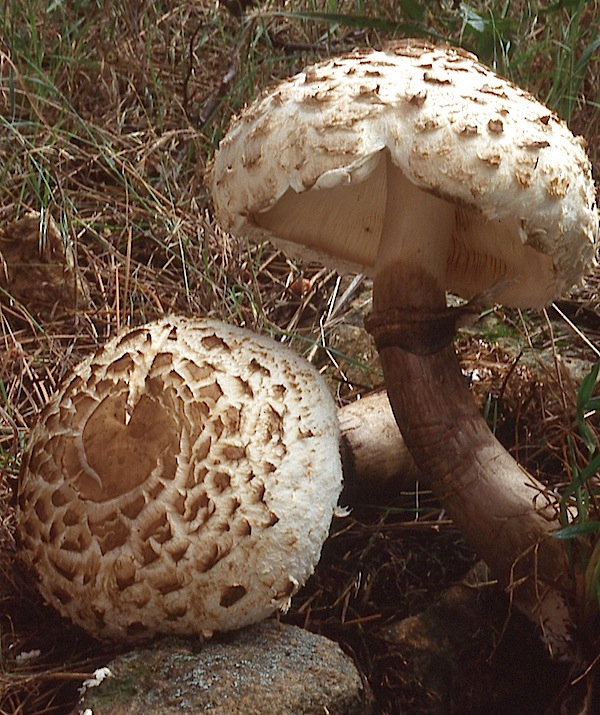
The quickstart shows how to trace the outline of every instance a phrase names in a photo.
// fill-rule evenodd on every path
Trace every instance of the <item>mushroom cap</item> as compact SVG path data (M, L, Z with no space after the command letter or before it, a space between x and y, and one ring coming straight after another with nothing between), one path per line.
M19 490L18 529L24 560L37 575L41 593L50 604L96 637L135 641L159 633L185 634L227 631L255 622L288 605L291 597L313 572L328 532L341 487L338 420L332 396L316 370L288 348L267 338L212 320L171 317L121 333L76 367L40 414L22 464Z
M420 40L404 40L381 51L362 50L312 66L272 87L234 120L215 157L210 178L216 216L225 229L238 236L280 240L292 253L369 274L373 269L381 235L386 199L385 152L415 186L457 204L447 275L447 290L467 298L493 289L493 297L500 302L521 307L543 305L575 285L595 256L599 222L590 164L583 139L574 137L563 121L532 96L478 62L476 57L460 49L434 46Z

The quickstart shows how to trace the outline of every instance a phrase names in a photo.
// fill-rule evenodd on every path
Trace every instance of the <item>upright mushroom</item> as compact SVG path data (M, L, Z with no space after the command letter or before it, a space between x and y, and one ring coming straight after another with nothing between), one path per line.
M484 305L500 302L517 307L541 307L573 286L594 259L599 228L591 170L582 139L574 137L563 122L545 106L459 49L435 46L419 40L405 40L380 51L362 50L318 64L274 86L235 119L221 145L212 169L212 188L216 217L234 235L278 240L295 253L374 275L373 312L368 324L380 351L388 391L397 420L408 447L450 514L521 608L541 626L550 648L558 654L568 650L573 616L569 603L572 588L562 545L547 536L557 525L555 510L536 481L521 469L492 436L468 395L451 343L457 324ZM455 293L470 301L458 309L446 308L446 291Z
M312 573L328 531L341 487L338 422L332 397L315 369L286 347L274 341L216 321L171 317L118 334L96 354L78 365L42 411L23 460L19 491L18 527L24 560L38 577L40 591L49 603L98 638L134 640L160 633L187 634L229 630L255 622L288 605L291 597Z

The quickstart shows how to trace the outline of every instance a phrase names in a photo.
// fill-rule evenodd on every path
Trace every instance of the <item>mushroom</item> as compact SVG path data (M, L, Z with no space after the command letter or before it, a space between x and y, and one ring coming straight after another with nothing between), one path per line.
M225 229L238 236L276 240L295 254L373 275L373 312L366 323L380 351L387 388L399 428L419 468L428 476L444 507L511 595L511 600L541 626L548 646L557 654L570 650L574 611L569 607L573 586L563 545L548 536L559 525L554 504L537 481L520 468L491 434L468 394L451 342L458 325L477 316L483 306L499 303L517 307L541 307L573 286L594 259L599 228L591 170L582 139L574 137L562 121L535 98L485 67L471 53L418 40L402 40L381 51L364 49L310 67L268 90L234 120L221 145L210 172L216 216ZM469 301L454 309L446 306L447 291Z
M98 638L135 641L158 633L210 635L256 622L289 605L290 598L309 577L317 563L341 489L338 416L330 392L314 368L280 343L213 320L170 317L121 333L74 369L40 414L22 463L18 503L18 529L24 561L38 577L40 592L51 605Z
M387 394L384 390L377 390L338 408L338 419L340 426L342 463L344 484L342 499L344 504L352 505L367 502L384 503L402 491L414 491L420 484L427 485L427 478L418 469L403 440L394 417Z

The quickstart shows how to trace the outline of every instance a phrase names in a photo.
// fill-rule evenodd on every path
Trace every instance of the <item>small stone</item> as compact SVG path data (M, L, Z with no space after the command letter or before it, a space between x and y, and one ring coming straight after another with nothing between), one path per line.
M107 665L113 676L86 692L72 715L90 710L96 715L190 715L204 712L213 715L362 715L370 713L361 678L351 659L333 641L291 625L284 625L272 620L201 644L197 641L169 639L156 643L153 647L135 650L117 657Z

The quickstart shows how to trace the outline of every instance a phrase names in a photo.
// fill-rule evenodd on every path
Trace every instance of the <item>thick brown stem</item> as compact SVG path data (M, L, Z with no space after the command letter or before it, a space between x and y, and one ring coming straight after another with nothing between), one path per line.
M429 483L448 513L512 597L515 604L540 625L550 648L557 654L569 652L570 631L574 620L566 600L573 593L564 546L549 533L560 526L552 505L545 500L543 487L521 468L492 435L471 398L451 345L445 296L448 263L457 211L451 203L418 189L388 160L386 167L386 211L374 274L373 303L374 318L370 321L382 361L389 398L402 435L418 467L428 475ZM444 340L437 340L436 326L439 322Z
M435 354L416 356L394 346L380 350L389 397L404 439L419 468L428 474L430 485L467 540L485 560L521 610L540 624L550 646L559 654L569 647L567 642L572 621L566 602L570 589L567 560L563 544L548 534L560 526L554 508L544 495L542 486L520 467L492 435L470 396L453 350L451 346Z

